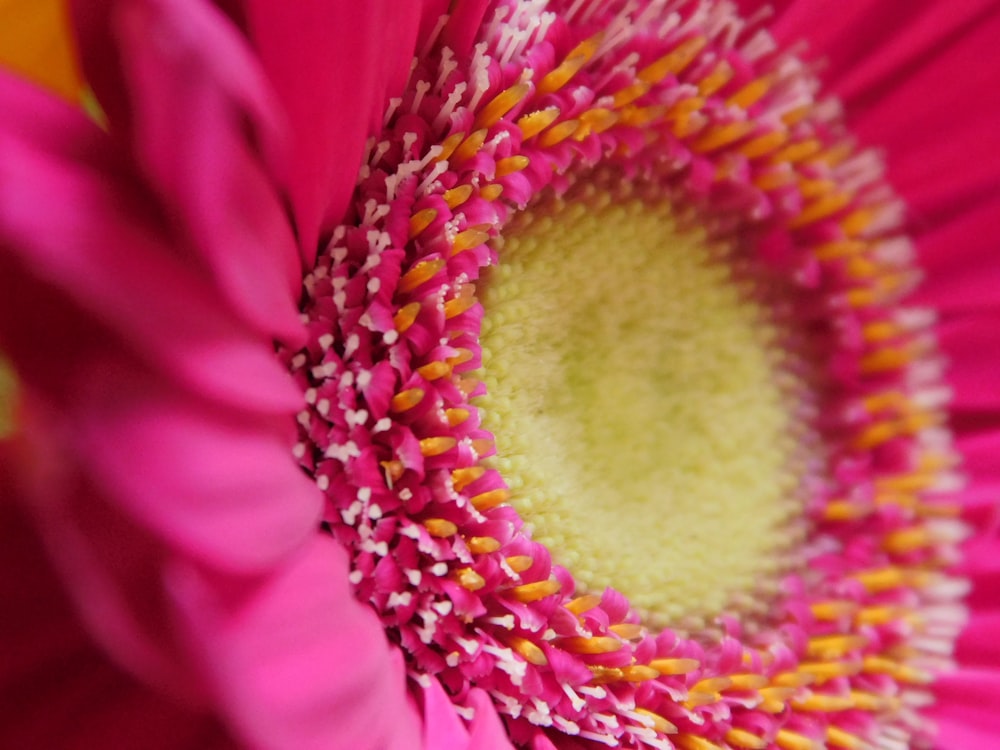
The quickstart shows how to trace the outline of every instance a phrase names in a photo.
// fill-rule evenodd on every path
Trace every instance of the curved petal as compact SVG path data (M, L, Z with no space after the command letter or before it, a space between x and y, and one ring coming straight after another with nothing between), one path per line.
M941 223L922 227L920 241L921 261L926 273L925 283L917 289L914 298L919 303L928 305L946 315L959 315L1000 308L995 281L1000 275L1000 253L996 252L995 241L1000 235L1000 195L992 199L981 202ZM1000 186L1000 175L995 175L996 184Z
M290 414L260 415L219 407L163 382L154 372L131 361L115 340L49 289L16 271L2 276L19 284L4 300L0 340L25 378L25 399L37 405L35 414L25 413L22 426L27 437L53 433L30 447L34 456L73 468L79 467L87 482L166 543L222 568L260 569L285 556L313 532L320 514L321 499L315 486L300 473L291 454L293 430ZM39 497L55 496L61 491L54 477L39 477ZM45 313L19 320L18 312L42 304ZM11 465L5 470L26 476L32 467Z
M423 725L422 748L446 748L457 750L513 750L513 746L490 698L483 689L475 688L470 691L465 703L471 711L472 717L468 726L458 715L453 702L436 678L423 676L425 683L421 687Z
M105 370L100 388L81 393L75 411L74 436L79 457L101 488L137 519L157 531L172 549L223 569L258 570L274 564L316 532L321 509L316 486L296 468L290 451L291 421L268 430L269 424L220 411L193 399Z
M199 393L252 410L289 414L298 408L301 397L274 356L267 338L255 335L224 309L213 286L176 253L171 232L153 201L105 137L83 114L0 72L0 176L0 256L4 271L0 278L0 335L20 370L38 383L49 382L53 395L66 391L51 368L51 356L63 357L59 349L49 348L62 331L48 315L49 307L25 294L26 276L44 283L37 293L67 296L155 367L174 374Z
M121 0L104 3L75 4L85 70L91 74L98 97L108 110L111 133L134 158L143 181L148 184L192 256L186 260L201 264L236 311L262 333L299 344L303 335L295 307L301 279L297 248L281 200L265 171L260 149L279 149L279 119L261 71L244 41L225 15L201 0ZM252 128L256 141L246 132L248 122Z
M994 311L948 317L940 327L939 334L940 343L956 365L949 371L949 381L955 392L953 404L956 411L986 411L995 414L1000 413L1000 352L993 351L1000 328L1000 307Z
M287 113L292 129L291 157L275 170L291 196L305 268L313 267L320 233L336 224L344 212L360 165L366 139L381 122L388 97L398 93L406 79L421 23L421 3L380 0L354 2L339 0L306 0L289 4L268 0L246 0L246 14L250 37Z
M29 520L6 497L0 504L0 563L5 571L18 571L0 578L0 594L5 604L0 610L0 635L7 647L0 665L0 746L13 748L60 748L79 750L102 747L107 748L163 750L182 748L217 750L235 747L217 720L191 706L171 702L113 664L79 624Z
M257 581L221 578L189 566L178 565L172 573L172 591L193 650L200 656L230 724L250 747L338 750L407 750L420 732L416 710L406 692L405 672L398 651L390 647L373 610L355 600L348 579L347 553L331 538L317 535L304 552L268 579Z

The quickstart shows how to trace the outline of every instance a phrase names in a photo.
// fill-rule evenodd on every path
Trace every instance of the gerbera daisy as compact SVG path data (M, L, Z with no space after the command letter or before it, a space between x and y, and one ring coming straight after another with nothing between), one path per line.
M944 676L962 619L959 595L973 581L972 648L989 629L990 483L992 376L968 351L987 329L992 290L946 256L947 233L995 223L995 174L988 165L957 186L931 179L955 159L908 161L920 138L888 152L919 218L914 228L931 279L919 297L907 297L918 274L900 202L787 43L809 37L831 61L831 82L872 143L906 130L871 99L947 27L963 42L937 52L946 72L981 53L998 16L985 7L966 30L928 5L899 45L855 66L852 32L803 30L804 3L779 8L772 36L757 9L720 2L501 2L348 5L125 1L73 6L82 74L65 54L59 72L13 61L70 102L3 74L0 178L1 344L17 374L15 430L2 446L7 565L30 573L7 581L5 633L21 654L6 671L9 744L244 744L263 747L432 747L893 748L934 743L983 743L991 721L956 698L967 684L996 700L991 656L981 672ZM943 417L942 351L956 361L954 427L974 483L958 497L954 445ZM921 72L894 94L918 113L933 75ZM981 236L961 233L977 260L995 265ZM955 545L975 530L961 568ZM988 136L996 120L968 120ZM93 711L78 698L111 697ZM91 89L89 115L75 98Z

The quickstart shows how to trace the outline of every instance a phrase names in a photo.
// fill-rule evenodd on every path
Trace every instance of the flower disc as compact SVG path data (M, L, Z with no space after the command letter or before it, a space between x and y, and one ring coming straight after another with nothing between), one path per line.
M584 176L562 196L544 198L515 215L498 242L500 261L486 279L481 297L486 312L481 338L486 394L475 401L499 446L495 464L512 490L511 502L539 540L571 571L582 590L600 592L610 585L625 594L647 624L698 629L726 610L760 614L775 593L780 574L787 572L788 550L802 541L792 521L802 516L792 458L797 393L781 381L792 377L782 369L779 331L751 282L734 276L735 249L728 243L708 240L700 225L683 226L665 197L608 175Z
M802 66L723 2L498 2L477 30L445 21L414 65L406 94L392 104L361 168L351 220L337 229L305 283L303 309L313 335L308 347L287 357L306 398L296 455L327 496L326 525L352 553L356 594L374 607L422 687L438 680L463 715L472 715L478 689L489 693L515 741L535 748L588 740L610 746L695 749L895 746L918 740L925 729L914 713L930 671L941 666L960 623L959 587L943 575L961 529L948 519L951 457L929 317L899 304L915 277L907 242L895 234L900 211L872 156L854 152L832 108L815 101L815 83ZM804 453L790 458L797 487L776 500L757 528L783 527L787 506L801 503L799 523L808 531L761 627L746 629L737 591L726 591L724 604L674 610L670 598L642 603L644 583L625 580L636 602L616 590L615 543L606 570L577 592L589 569L532 536L533 508L510 505L517 483L541 465L531 454L511 473L496 453L532 436L519 425L530 405L497 406L512 336L501 316L491 320L483 353L482 275L504 261L498 236L518 237L518 224L545 199L572 203L573 187L599 167L666 196L675 214L702 227L709 246L738 242L754 267L783 279L789 294L773 310L779 344L733 350L735 381L747 377L761 399L735 399L778 444L790 414L807 422ZM614 332L593 352L569 353L565 379L585 375L569 401L589 405L569 418L601 422L580 430L580 440L594 443L567 463L594 464L589 481L637 488L595 439L607 424L609 453L653 428L646 415L614 414L615 387L648 388L641 342L679 321L638 319L638 338L614 342L627 379L591 378ZM792 355L778 368L795 375L795 361L809 363L805 390L774 391L768 363L751 358L783 349ZM756 445L746 452L778 489L788 485L783 452ZM724 613L705 629L672 619L717 605ZM704 483L706 514L727 515L727 489L713 490ZM570 277L611 272L589 259L565 272ZM559 310L546 337L577 323L571 310ZM602 225L632 205L624 194L608 212L593 212ZM587 283L588 294L630 284L613 278ZM713 326L731 304L713 300ZM771 409L787 391L803 400ZM553 432L564 451L571 427ZM665 491L687 489L658 474ZM552 232L565 232L564 219L551 215ZM730 429L746 429L738 413Z

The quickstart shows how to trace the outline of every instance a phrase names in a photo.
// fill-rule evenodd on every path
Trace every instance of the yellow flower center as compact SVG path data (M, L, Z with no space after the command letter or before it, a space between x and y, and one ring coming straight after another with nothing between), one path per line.
M532 530L585 591L599 592L609 585L625 594L651 625L694 629L734 606L747 615L764 608L800 536L794 445L794 404L776 340L778 328L750 284L732 271L732 246L708 240L703 230L682 225L668 202L651 189L616 183L608 174L577 182L563 198L548 196L513 218L498 245L500 261L480 290L485 311L482 334L484 379L490 392L477 403L497 441L496 465L512 489L511 501Z

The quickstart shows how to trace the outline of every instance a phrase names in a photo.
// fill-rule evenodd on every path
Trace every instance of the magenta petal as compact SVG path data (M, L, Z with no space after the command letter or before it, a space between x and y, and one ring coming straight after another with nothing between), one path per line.
M210 269L216 285L236 310L262 332L294 343L301 340L295 302L301 275L297 250L281 201L264 171L261 156L248 134L248 123L266 148L275 149L279 121L252 53L225 16L200 0L167 3L156 0L118 1L99 21L110 27L101 41L114 45L112 50L84 45L84 60L108 58L112 53L127 94L127 130L112 125L112 134L121 137L123 149L133 155L144 178L183 234L195 256Z
M32 527L16 508L5 501L0 508L0 567L8 573L0 579L0 596L5 604L0 610L0 637L5 645L5 657L0 662L0 748L63 748L67 750L89 750L94 747L127 750L175 750L182 747L215 750L234 747L218 722L204 712L169 701L114 665L81 627Z
M477 688L470 691L465 703L473 713L469 726L460 718L452 701L436 678L428 677L422 689L422 714L424 723L421 748L447 748L451 750L514 750L506 731L487 692Z
M945 750L960 748L971 750L986 750L995 746L996 739L1000 734L1000 674L996 671L965 670L959 673L941 677L936 686L937 703L928 712L938 726L938 737L935 747Z
M421 688L423 724L422 748L447 748L457 750L478 750L478 746L469 745L469 735L464 723L458 715L451 699L445 692L437 678L427 676L427 685Z
M1000 308L989 313L970 314L945 320L939 329L940 341L943 350L952 362L957 363L949 372L949 381L955 391L954 408L960 411L979 409L1000 412L1000 351L996 351L997 333L1000 329Z
M957 655L961 663L967 667L983 667L995 670L1000 663L1000 641L996 636L1000 631L1000 602L997 602L997 607L994 611L987 613L978 613L965 629L958 645ZM992 600L997 601L995 595Z
M146 199L148 195L121 168L120 163L106 151L107 141L81 114L0 73L0 108L8 115L0 119L0 251L0 335L19 369L35 383L50 383L58 398L70 395L54 376L52 361L66 361L59 334L78 328L83 317L92 316L153 366L175 374L200 393L253 410L288 413L297 409L302 397L276 359L270 342L246 330L221 307L214 288L174 254L166 228ZM82 309L56 321L49 295L71 299ZM28 278L44 283L28 293ZM19 127L19 123L34 123L32 128Z
M271 577L259 583L208 576L191 567L176 568L173 589L192 648L199 654L231 727L250 747L338 750L404 750L414 747L420 732L418 716L406 692L405 670L388 643L374 611L354 599L348 580L347 553L332 539L318 534L305 551Z
M975 312L988 308L999 309L1000 303L997 294L996 278L1000 278L1000 255L993 244L1000 235L1000 174L997 178L998 194L990 200L983 201L941 223L923 228L918 246L921 256L921 264L926 272L925 282L916 290L915 298L919 303L926 304L945 314Z
M170 617L164 600L161 570L165 552L162 544L106 498L87 479L70 455L59 450L61 425L49 430L42 425L58 424L49 413L29 403L22 437L0 444L0 479L10 480L3 483L4 502L17 502L30 513L35 529L89 633L121 665L157 689L196 706L204 702L204 686L175 642Z
M472 722L469 746L470 750L513 750L510 742L505 728L498 715L495 706L486 692L481 689L472 689L469 696L469 703L476 712Z
M91 391L80 393L75 422L75 435L81 460L104 491L176 549L222 569L257 570L270 566L305 542L320 521L321 497L314 484L299 470L289 450L291 425L282 420L275 425L215 410L186 396L104 371L99 382L90 382Z
M314 265L319 234L339 221L353 189L366 139L380 123L388 97L399 93L407 75L421 21L421 6L418 2L313 0L285 3L268 0L246 0L249 34L291 121L293 141L290 163L275 170L291 195L305 267Z

